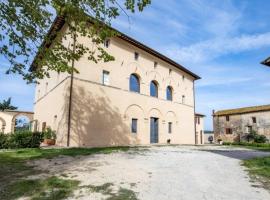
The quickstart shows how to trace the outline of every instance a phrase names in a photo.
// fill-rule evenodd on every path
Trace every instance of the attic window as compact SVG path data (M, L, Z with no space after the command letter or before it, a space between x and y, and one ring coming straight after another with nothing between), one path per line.
M172 69L169 69L169 74L173 73L172 72Z
M183 74L182 78L183 82L185 80L185 76Z
M154 62L154 67L156 70L158 63L157 62Z
M136 52L134 54L134 59L137 60L139 59L139 54L140 53Z
M104 42L104 47L108 48L110 45L110 39L106 39Z

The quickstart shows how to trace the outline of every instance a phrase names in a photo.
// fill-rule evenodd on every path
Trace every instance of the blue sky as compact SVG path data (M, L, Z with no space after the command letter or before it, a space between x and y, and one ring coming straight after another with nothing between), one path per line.
M152 0L152 3L143 13L131 14L129 20L124 14L113 23L114 27L164 54L173 59L202 77L196 84L196 111L207 115L205 126L206 129L212 129L212 122L211 113L214 108L215 110L257 105L270 103L270 69L260 64L261 61L270 55L270 4L268 0L222 0L168 0L164 1ZM4 75L4 70L0 66L0 100L11 97L14 105L18 106L20 110L33 110L34 85L26 85L19 76L9 75ZM0 60L2 66L8 67L8 65L4 60Z

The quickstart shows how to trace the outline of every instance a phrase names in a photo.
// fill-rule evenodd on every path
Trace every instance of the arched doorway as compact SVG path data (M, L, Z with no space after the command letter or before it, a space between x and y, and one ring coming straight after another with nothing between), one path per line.
M19 113L15 115L14 114L12 121L12 132L28 130L31 130L31 121L33 120L33 116L28 114L29 113Z

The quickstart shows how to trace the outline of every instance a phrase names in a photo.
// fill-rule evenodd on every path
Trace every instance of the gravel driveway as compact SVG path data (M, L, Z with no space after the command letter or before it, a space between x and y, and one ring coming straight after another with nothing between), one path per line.
M39 168L48 170L50 174L63 176L81 181L82 188L75 192L75 197L69 198L88 199L94 200L105 199L110 199L110 193L116 193L120 189L124 189L135 193L137 198L131 197L127 199L154 200L199 200L203 199L212 200L270 200L270 193L264 189L260 187L259 183L251 182L244 167L241 166L241 159L245 159L257 156L270 156L270 153L236 148L213 146L203 146L199 147L191 146L164 146L162 147L150 147L145 150L132 150L127 152L123 152L108 154L101 154L89 156L82 156L73 158L69 157L60 157L49 160L38 160L33 162ZM103 187L98 187L93 190L93 186L105 186Z

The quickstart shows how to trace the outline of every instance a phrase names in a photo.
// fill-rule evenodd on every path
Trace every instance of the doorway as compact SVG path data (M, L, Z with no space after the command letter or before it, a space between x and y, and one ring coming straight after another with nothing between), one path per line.
M150 120L150 143L158 143L158 127L159 129L158 125L159 119L157 118L151 117Z

